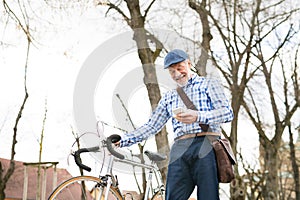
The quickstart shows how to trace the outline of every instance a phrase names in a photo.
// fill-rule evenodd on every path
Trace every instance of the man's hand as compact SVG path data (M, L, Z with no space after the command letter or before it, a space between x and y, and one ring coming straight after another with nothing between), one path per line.
M116 147L120 147L120 141L113 143Z
M106 139L112 142L111 143L115 146L118 147L120 146L121 136L117 134L112 134L114 135L111 135Z
M197 111L188 109L184 112L182 112L176 115L175 118L179 121L183 123L190 124L196 122L198 118L198 113Z

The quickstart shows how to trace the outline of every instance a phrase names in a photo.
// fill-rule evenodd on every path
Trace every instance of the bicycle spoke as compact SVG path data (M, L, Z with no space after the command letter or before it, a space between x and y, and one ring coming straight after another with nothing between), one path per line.
M49 200L55 200L53 199L60 200L104 200L104 196L106 188L106 187L101 181L101 180L95 177L86 176L83 176L79 177L75 177L68 180L59 185L52 193L49 198ZM122 198L120 194L114 188L110 188L110 189L108 197L109 200L121 200Z

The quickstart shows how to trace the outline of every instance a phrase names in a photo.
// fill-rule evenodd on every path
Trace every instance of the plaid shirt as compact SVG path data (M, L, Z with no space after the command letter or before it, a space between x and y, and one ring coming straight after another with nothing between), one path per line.
M201 77L197 75L194 75L183 88L184 91L198 109L198 117L197 121L191 124L185 124L176 120L173 116L172 109L180 107L186 107L175 89L168 92L162 97L147 123L135 130L129 133L127 133L122 137L120 145L122 147L128 146L144 140L160 131L169 119L172 118L172 122L174 135L174 138L187 134L190 134L202 132L199 123L208 124L210 132L220 132L220 124L231 121L233 118L233 113L229 103L218 80L209 78Z

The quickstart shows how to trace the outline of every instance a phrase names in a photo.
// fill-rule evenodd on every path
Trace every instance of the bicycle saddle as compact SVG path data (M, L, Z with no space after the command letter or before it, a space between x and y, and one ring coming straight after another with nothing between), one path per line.
M158 153L147 151L143 152L146 154L151 161L162 161L166 159L168 157L166 156Z

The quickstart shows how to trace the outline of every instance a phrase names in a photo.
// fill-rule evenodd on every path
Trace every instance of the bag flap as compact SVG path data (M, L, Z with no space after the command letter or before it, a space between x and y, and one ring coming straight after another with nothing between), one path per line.
M230 160L231 160L232 164L236 164L236 160L231 147L230 142L226 139L219 139L218 141L220 142L226 151L229 156Z

